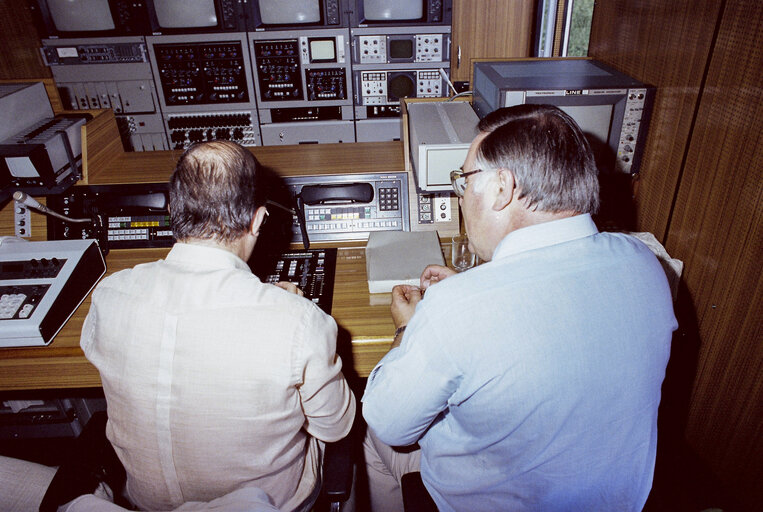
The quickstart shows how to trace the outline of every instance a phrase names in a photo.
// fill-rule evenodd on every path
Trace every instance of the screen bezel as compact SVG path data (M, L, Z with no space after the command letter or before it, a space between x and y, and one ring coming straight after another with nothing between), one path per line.
M194 27L181 27L173 28L163 27L160 25L154 4L158 2L165 2L168 0L144 0L146 1L151 30L151 35L170 35L212 33L237 32L245 32L247 29L246 19L248 18L247 7L244 7L239 4L235 4L236 12L233 18L235 21L235 26L227 28L224 25L225 21L221 4L221 0L212 0L218 21L216 26ZM180 2L182 0L172 0Z
M351 27L396 26L430 25L435 26L450 25L452 21L452 0L440 0L442 7L442 19L438 21L433 21L429 8L432 4L434 0L421 0L423 16L419 19L411 20L369 20L365 16L364 0L352 0L353 6Z
M320 18L318 22L273 24L263 22L259 4L259 0L250 0L249 31L259 31L318 28L324 27L329 28L340 28L347 27L349 23L348 17L344 14L349 11L348 6L348 0L337 0L339 13L339 24L329 24L326 18L327 4L327 0L316 0L319 4Z
M127 25L121 23L117 14L114 0L107 0L115 28L110 30L76 31L62 31L57 28L51 14L48 0L32 0L29 5L35 23L38 29L38 34L42 39L49 38L86 38L145 35L150 34L150 25L148 21L148 12L145 3L141 1L132 2L133 8L142 12L142 16L136 18L137 22Z
M337 62L337 42L335 37L308 37L307 40L308 44L309 58L310 63L330 63ZM334 57L326 59L315 58L313 55L313 42L318 43L324 43L326 42L331 43L333 50Z
M404 62L414 62L416 55L416 35L389 35L386 42L387 58L389 63ZM394 43L405 42L410 43L411 54L406 57L394 57L392 54L392 50Z

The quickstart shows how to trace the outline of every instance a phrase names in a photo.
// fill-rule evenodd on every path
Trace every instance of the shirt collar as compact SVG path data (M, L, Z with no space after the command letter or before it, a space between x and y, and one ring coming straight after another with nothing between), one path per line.
M210 246L188 243L177 242L173 246L166 259L166 261L183 264L187 264L197 267L228 268L234 268L244 270L251 271L246 262L231 252L225 249Z
M590 214L586 213L562 219L542 223L522 228L509 233L497 246L493 255L493 260L527 251L567 242L596 234L598 230Z

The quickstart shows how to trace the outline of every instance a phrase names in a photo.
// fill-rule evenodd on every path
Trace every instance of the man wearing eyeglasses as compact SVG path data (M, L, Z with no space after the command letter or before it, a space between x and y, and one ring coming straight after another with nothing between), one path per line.
M280 510L309 510L320 488L320 441L333 442L347 435L353 423L355 403L336 354L337 324L291 284L262 284L245 263L253 252L267 214L266 201L258 181L260 171L253 154L231 141L214 141L193 146L181 156L170 182L170 218L176 242L166 258L108 276L96 287L80 341L86 356L99 370L108 407L107 435L127 471L127 498L141 510L170 510L189 502L205 502L248 486L262 488Z
M373 511L401 509L398 483L404 473L417 470L439 510L497 511L641 510L650 491L656 452L656 424L661 385L676 324L667 277L652 252L635 238L622 234L600 233L591 217L599 205L597 171L588 142L572 118L554 106L524 105L495 111L483 119L462 168L450 174L472 248L485 263L459 274L438 265L425 269L419 287L399 286L393 290L391 313L398 331L392 348L370 375L363 400L363 414L370 429L364 446ZM421 450L401 450L390 448L417 444Z

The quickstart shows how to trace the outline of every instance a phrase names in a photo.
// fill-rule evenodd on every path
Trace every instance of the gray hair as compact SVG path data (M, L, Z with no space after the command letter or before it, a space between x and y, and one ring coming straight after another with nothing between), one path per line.
M480 131L488 133L479 146L476 156L477 166L486 170L503 168L512 171L521 198L526 200L529 207L540 211L553 212L572 211L582 213L596 213L599 206L599 191L598 172L592 150L585 136L572 118L557 107L549 105L521 105L496 110L481 120L478 126Z

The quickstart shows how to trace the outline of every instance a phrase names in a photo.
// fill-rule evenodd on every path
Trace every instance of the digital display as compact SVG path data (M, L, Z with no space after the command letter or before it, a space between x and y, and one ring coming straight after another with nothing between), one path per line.
M424 17L423 2L412 0L364 0L364 16L366 20L379 21L414 20L420 19Z
M115 24L110 11L108 0L48 0L49 13L57 30L64 32L91 31L102 31L115 29Z
M319 0L259 0L258 2L262 24L270 24L274 25L283 24L310 24L319 23L321 19L320 4Z
M218 21L213 0L160 0L153 3L155 9L158 23L163 28L194 28L215 27L218 25Z
M413 41L410 39L391 39L389 42L389 57L395 59L412 59L414 50Z
M335 44L334 39L317 39L309 38L310 56L311 62L334 61L336 60Z

